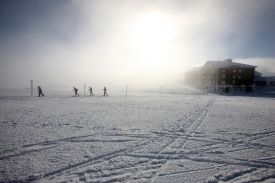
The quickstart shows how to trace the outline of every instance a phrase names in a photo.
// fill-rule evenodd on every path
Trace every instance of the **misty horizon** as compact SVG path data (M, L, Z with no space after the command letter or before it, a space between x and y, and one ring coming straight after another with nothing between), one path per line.
M197 1L79 1L75 0L67 1L18 1L0 1L0 11L1 15L0 24L0 88L28 88L30 80L34 80L36 86L40 85L44 88L67 87L82 87L84 83L93 87L123 88L127 85L140 89L157 88L171 82L176 82L185 78L183 73L197 66L202 66L207 60L224 60L230 57L235 62L258 66L256 70L265 75L275 75L275 36L273 32L275 28L274 13L274 2L268 0L260 1Z

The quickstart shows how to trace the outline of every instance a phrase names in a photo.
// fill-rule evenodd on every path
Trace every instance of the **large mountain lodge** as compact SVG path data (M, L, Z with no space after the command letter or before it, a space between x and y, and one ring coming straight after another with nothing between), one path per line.
M230 87L231 89L235 89L240 88L243 86L250 87L248 86L253 86L255 74L255 68L258 66L254 66L240 63L232 62L232 59L227 59L223 61L208 61L201 67L197 67L185 73L185 81L187 84L196 85L209 88L214 88L212 89L217 90L224 89Z

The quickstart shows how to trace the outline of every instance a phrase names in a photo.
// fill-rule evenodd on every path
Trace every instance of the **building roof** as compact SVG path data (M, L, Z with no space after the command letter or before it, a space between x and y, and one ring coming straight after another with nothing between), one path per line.
M243 67L256 68L257 66L250 65L234 62L232 62L232 59L227 59L223 61L207 61L205 64L209 63L210 64L218 68L234 67Z
M202 66L198 66L200 67L195 67L185 72L193 72L200 71Z
M258 75L261 76L263 74L255 70L254 73L254 75Z

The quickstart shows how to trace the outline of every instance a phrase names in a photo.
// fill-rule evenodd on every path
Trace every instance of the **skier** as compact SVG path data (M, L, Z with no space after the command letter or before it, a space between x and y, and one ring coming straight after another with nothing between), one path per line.
M74 87L73 88L74 90L72 91L75 91L75 96L78 95L79 96L78 92L77 94L78 89Z
M90 91L90 97L92 95L93 96L94 95L92 91L92 86L91 88L90 86L88 91Z
M104 96L109 94L106 93L107 90L105 86L103 90L104 90Z
M36 86L38 87L37 90L40 98L40 96L41 94L44 98L44 93L43 95L42 90L40 86Z

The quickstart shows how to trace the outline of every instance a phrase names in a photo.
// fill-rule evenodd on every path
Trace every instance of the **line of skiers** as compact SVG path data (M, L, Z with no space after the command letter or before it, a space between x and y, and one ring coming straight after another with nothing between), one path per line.
M40 86L36 86L39 87L37 89L39 97L42 95L44 98L44 94L42 92L42 88ZM79 96L78 92L77 94L78 90L76 87L73 87L73 91L75 92L75 96ZM90 91L90 96L94 96L93 92L92 91L92 87L89 87L88 91ZM108 95L106 91L107 91L106 87L103 88L104 93L104 97L106 95Z
M78 90L78 89L74 87L73 88L74 93L75 91L75 96L79 96L78 92L77 94ZM92 91L92 87L89 87L88 91L90 91L90 96L94 96L93 92ZM107 91L106 87L103 88L104 94L104 96L107 95L109 94L105 91Z

